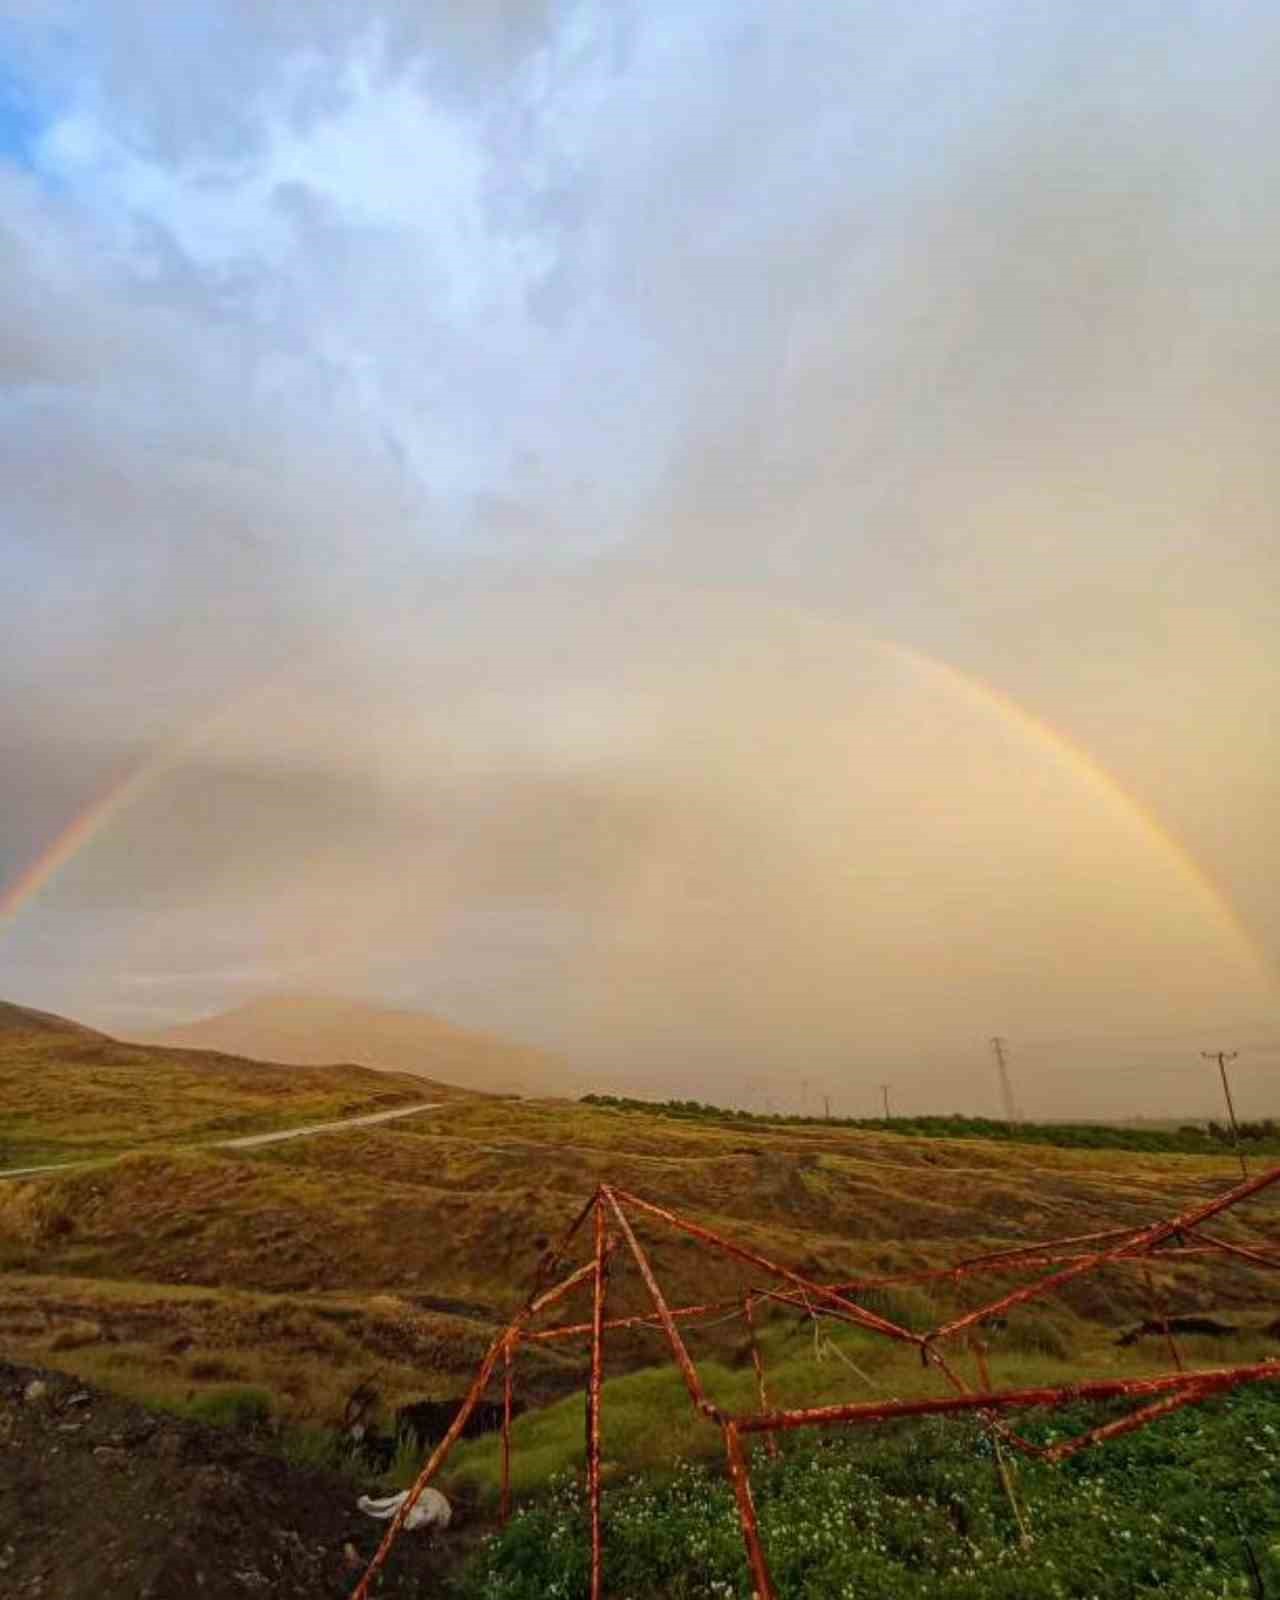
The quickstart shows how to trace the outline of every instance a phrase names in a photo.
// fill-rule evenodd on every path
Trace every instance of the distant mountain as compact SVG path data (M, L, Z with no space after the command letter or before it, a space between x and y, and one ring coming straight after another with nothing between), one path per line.
M343 1062L434 1078L472 1091L540 1096L569 1095L578 1091L571 1065L553 1055L480 1032L465 1029L427 1013L389 1009L350 1000L311 996L281 996L256 1000L217 1015L135 1038L137 1042L181 1048L219 1051L276 1063L299 1065L327 1065Z

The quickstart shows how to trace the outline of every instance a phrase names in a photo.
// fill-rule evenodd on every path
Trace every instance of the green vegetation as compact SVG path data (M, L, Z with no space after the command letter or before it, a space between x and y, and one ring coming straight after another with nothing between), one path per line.
M1109 1123L1016 1123L957 1114L872 1119L828 1118L800 1115L761 1114L688 1100L653 1102L592 1093L583 1097L581 1104L697 1122L744 1124L762 1127L832 1127L937 1139L983 1140L1084 1150L1123 1150L1156 1154L1204 1155L1234 1147L1231 1128L1210 1120L1206 1126L1187 1124L1175 1130ZM1239 1123L1238 1133L1247 1150L1262 1154L1280 1154L1280 1124L1271 1118Z
M780 1594L791 1600L1130 1600L1219 1600L1280 1592L1279 1386L1269 1385L1180 1413L1057 1467L1020 1459L1015 1491L1031 1537L1025 1547L980 1425L956 1421L788 1439L778 1462L755 1450L752 1471L763 1539ZM605 1558L610 1592L641 1600L706 1600L751 1594L732 1493L721 1472L684 1464L658 1482L631 1481L605 1491ZM578 1600L588 1593L583 1494L571 1476L482 1547L453 1588L458 1600ZM1044 1443L1100 1420L1100 1413L1078 1408L1027 1420L1024 1431Z
M186 1414L196 1420L213 1425L231 1427L248 1432L267 1427L273 1414L273 1396L263 1388L247 1385L238 1385L206 1391L184 1407Z
M803 1315L757 1308L757 1340L766 1373L770 1404L788 1408L938 1395L938 1373L922 1366L916 1350L840 1323L825 1321L817 1327ZM723 1453L719 1433L694 1411L678 1369L664 1357L661 1333L654 1333L648 1360L662 1363L610 1378L603 1387L602 1458L607 1475L618 1478L639 1473L660 1478L677 1459L718 1461ZM1065 1384L1085 1373L1137 1379L1168 1368L1168 1350L1159 1339L1120 1348L1105 1331L1052 1307L1028 1307L985 1341L992 1382L1001 1389ZM584 1459L583 1400L576 1394L518 1416L512 1428L512 1487L517 1500L539 1496L561 1475L582 1470ZM700 1336L687 1327L688 1342L708 1395L724 1412L743 1415L758 1409L757 1380L738 1324L739 1343L716 1350L711 1343L715 1330ZM499 1499L501 1457L498 1437L491 1435L456 1446L446 1465L444 1485L474 1503L493 1508ZM1179 1340L1182 1356L1191 1367L1258 1362L1280 1355L1275 1338L1257 1325L1233 1338ZM966 1378L978 1376L970 1356L962 1350L951 1353ZM397 1487L411 1483L420 1461L401 1462Z

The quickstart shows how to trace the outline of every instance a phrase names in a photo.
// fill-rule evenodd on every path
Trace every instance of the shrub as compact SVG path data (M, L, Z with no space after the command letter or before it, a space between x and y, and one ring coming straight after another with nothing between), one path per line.
M274 1407L274 1398L268 1390L257 1386L239 1385L209 1391L191 1401L186 1408L188 1415L197 1420L213 1425L230 1427L246 1431L253 1431L264 1428L270 1422Z
M1058 1360L1068 1360L1074 1353L1071 1340L1061 1327L1050 1318L1042 1313L1021 1311L1013 1313L1001 1341L1003 1348L1029 1354L1043 1355Z

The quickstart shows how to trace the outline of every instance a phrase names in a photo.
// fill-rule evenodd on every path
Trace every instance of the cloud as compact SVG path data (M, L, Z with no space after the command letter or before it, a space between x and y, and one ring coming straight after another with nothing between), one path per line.
M1087 1015L1140 1029L1179 991L1187 1018L1254 1014L1260 993L1175 864L1100 810L1044 753L915 679L875 667L874 633L953 663L1091 750L1226 891L1255 941L1276 957L1277 748L1266 712L1280 686L1272 612L1280 559L1273 532L1275 106L1266 68L1279 25L1267 10L1121 5L1103 17L1003 4L792 17L741 6L223 4L190 12L7 13L0 34L40 126L0 176L0 442L11 684L0 735L13 757L7 861L18 869L96 787L219 715L218 734L65 873L6 936L39 1001L126 1006L125 974L158 971L157 937L193 972L312 970L317 980L430 1003L628 1062L844 1059L861 1039L910 1061L996 1027L1060 1036Z

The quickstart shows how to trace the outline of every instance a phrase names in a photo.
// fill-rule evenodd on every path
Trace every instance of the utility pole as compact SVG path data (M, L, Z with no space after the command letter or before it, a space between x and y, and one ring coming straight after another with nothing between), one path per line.
M1248 1168L1240 1139L1238 1126L1226 1070L1226 1062L1236 1059L1238 1052L1213 1051L1201 1051L1203 1059L1216 1061L1218 1065L1235 1147L1241 1166L1243 1176L1248 1179Z
M884 1119L887 1121L891 1120L891 1114L889 1096L889 1084L883 1084L880 1086L883 1099L884 1115Z
M823 1098L824 1102L825 1116L825 1120L829 1122L831 1118L830 1109L830 1096L824 1094Z
M1004 1113L1006 1122L1012 1125L1020 1121L1013 1093L1007 1065L1008 1049L1007 1040L999 1036L993 1036L990 1041L997 1067Z

